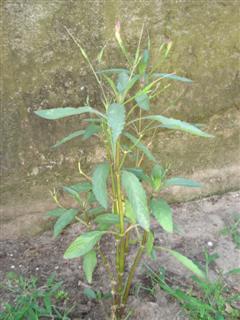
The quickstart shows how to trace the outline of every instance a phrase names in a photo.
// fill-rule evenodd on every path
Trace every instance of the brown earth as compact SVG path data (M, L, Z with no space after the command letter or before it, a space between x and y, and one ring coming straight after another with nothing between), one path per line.
M47 231L41 235L31 238L25 238L10 239L6 236L0 240L0 282L4 281L7 272L14 271L25 276L36 275L42 282L53 272L57 272L57 278L64 281L64 288L69 294L71 304L76 302L76 307L71 319L80 319L99 320L107 318L108 303L101 304L90 301L83 295L83 290L87 285L84 279L80 259L70 260L63 260L63 253L68 245L81 231L81 227L76 224L63 233L62 237L54 239L51 231ZM233 192L220 196L214 196L195 201L173 205L173 209L175 221L179 228L179 232L170 236L165 234L155 225L155 244L159 244L173 248L191 258L199 261L203 261L203 253L206 248L212 253L216 253L220 255L211 270L210 275L214 278L220 270L224 272L240 266L240 251L232 240L231 235L223 236L220 231L227 225L232 225L234 217L240 210L240 192ZM162 319L167 320L188 319L182 313L178 304L169 298L160 290L155 298L144 295L137 296L131 295L129 301L129 308L133 311L131 319L137 320L146 319L153 320ZM171 276L185 283L189 283L190 273L166 253L160 253L155 261L145 260L155 271L161 266L165 267ZM95 272L93 288L107 291L109 281L106 274L100 264ZM226 279L232 290L240 292L240 283L237 274ZM114 249L110 238L103 243L103 250L112 258ZM140 266L135 282L144 281L145 269ZM7 292L0 290L0 300L2 304L8 297ZM131 253L128 262L132 261L134 253Z

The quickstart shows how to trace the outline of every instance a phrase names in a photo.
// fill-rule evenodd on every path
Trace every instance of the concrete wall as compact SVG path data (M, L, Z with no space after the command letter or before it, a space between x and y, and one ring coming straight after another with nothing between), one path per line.
M2 0L1 5L2 24L1 77L1 175L1 194L3 221L10 223L13 219L19 230L23 225L24 215L32 214L33 208L39 208L35 217L41 215L48 201L48 189L77 179L76 165L79 158L89 167L101 158L101 148L96 148L94 142L83 145L80 141L71 142L68 146L53 152L49 147L59 139L78 127L78 123L73 119L53 123L35 117L33 111L39 108L70 106L76 107L82 105L89 94L91 104L97 104L99 98L95 83L78 50L65 31L64 26L68 27L81 42L92 59L96 58L98 52L104 44L108 45L104 59L104 65L119 65L114 39L114 26L116 19L121 19L123 32L130 47L135 46L143 21L151 36L154 47L168 38L173 41L173 52L167 64L162 68L162 72L175 71L179 74L192 78L194 82L191 86L175 83L159 100L152 110L188 121L205 124L207 130L217 136L212 141L178 133L160 133L154 141L154 149L159 160L164 164L171 163L172 172L205 181L206 187L200 192L173 190L168 197L172 200L186 200L196 197L233 190L239 188L239 154L240 150L239 131L239 104L240 100L239 75L240 40L239 35L239 1L209 1L153 0L138 1L132 0ZM40 205L44 198L44 208Z

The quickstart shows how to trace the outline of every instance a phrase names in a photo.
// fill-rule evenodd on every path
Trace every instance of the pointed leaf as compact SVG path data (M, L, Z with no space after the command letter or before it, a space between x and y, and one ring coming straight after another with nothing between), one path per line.
M85 296L89 299L97 299L97 295L95 291L93 289L89 288L84 288L84 291L83 292Z
M139 141L139 139L138 139L131 134L127 132L124 132L124 135L139 149L144 153L149 160L156 162L156 159L155 158L149 150L144 144Z
M110 86L113 91L116 97L118 94L117 89L113 80L105 74L103 74L103 76Z
M103 208L107 209L108 205L107 192L107 180L109 172L109 164L107 163L101 163L103 164L99 164L95 169L93 173L92 180L93 188L93 192L97 200Z
M135 168L125 168L125 170L130 172L134 174L140 181L144 180L148 180L148 178L144 172L145 171L141 168L137 168L139 167Z
M56 143L56 144L51 147L54 148L55 148L75 138L84 134L85 131L83 130L78 130L80 131L76 131L70 134Z
M160 187L163 179L165 175L165 171L164 168L157 164L153 167L151 175L151 182L152 186L156 192Z
M79 210L77 209L67 209L66 212L59 217L54 226L54 235L55 237L59 235L65 227L71 223L73 221Z
M129 73L129 70L128 69L120 68L110 68L112 69L107 69L101 70L97 72L99 74L104 73L108 74L112 74L116 73L116 74L124 72L127 73Z
M183 255L178 252L174 251L175 250L166 249L170 254L174 256L177 260L192 272L198 276L202 278L206 278L205 274L204 273L197 265L193 263L190 259Z
M149 106L150 102L148 95L144 92L142 92L136 96L135 99L136 102L141 109L145 110L149 110Z
M67 186L63 187L63 190L69 194L76 200L79 202L81 202L81 199L78 192L74 189L70 187L65 187Z
M183 82L192 83L192 80L185 77L178 76L174 74L160 73L154 73L153 76L153 78L165 78L173 80L181 81Z
M188 179L187 179L180 177L175 177L166 180L164 185L167 187L172 186L180 186L196 188L202 187L202 185L198 182Z
M49 217L59 217L67 211L65 208L57 208L52 210L51 210L46 213Z
M106 213L108 214L103 214L96 217L95 219L96 223L101 224L110 225L110 226L115 224L119 224L120 223L119 216L116 214Z
M143 55L140 62L138 66L139 72L142 76L145 72L148 64L149 58L149 52L146 48L143 53Z
M135 212L134 212L132 207L129 201L127 199L125 202L125 215L134 225L136 222L137 218Z
M68 117L74 115L79 115L85 113L92 113L105 117L103 114L89 106L85 106L85 107L72 108L72 107L59 108L55 108L42 110L38 110L34 112L34 113L40 117L50 120L54 120L63 118Z
M83 192L87 192L91 190L92 188L92 184L88 182L85 181L85 182L78 183L70 186L68 187L74 190L79 193Z
M146 194L141 184L138 179L134 174L124 170L122 173L122 184L128 197L130 203L136 215L137 219L137 221L141 227L147 231L149 231L150 221L149 213L147 203L147 199Z
M66 259L70 259L79 257L84 255L93 249L93 248L105 233L104 231L92 231L85 233L76 238L70 245L64 254L64 258Z
M170 207L167 203L167 202L162 199L152 199L150 204L152 212L154 216L158 222L162 227L165 231L172 233L173 231L172 211Z
M124 72L120 72L122 73L119 73L117 81L117 89L119 93L123 93L126 89L128 84L129 78L129 77L128 73Z
M116 143L116 142L118 138L122 132L123 129L125 124L125 108L123 105L115 103L114 103L110 105L107 111L108 125L111 128L113 143L115 147Z
M171 118L168 118L164 116L160 115L151 115L149 116L143 117L143 119L155 120L161 122L164 126L166 128L171 129L184 131L190 133L194 135L205 137L213 137L213 136L209 134L204 132L195 126L186 122L179 120Z
M85 255L84 254L83 263L83 269L87 280L91 285L92 281L92 276L94 271L97 264L97 256L95 251L93 250L92 250Z
M154 237L153 232L150 231L148 234L148 236L146 244L146 251L149 257L150 256L151 258L153 247L154 241Z
M83 139L84 140L88 139L89 138L100 131L100 127L99 126L94 124L90 124L89 127L88 125L84 132Z

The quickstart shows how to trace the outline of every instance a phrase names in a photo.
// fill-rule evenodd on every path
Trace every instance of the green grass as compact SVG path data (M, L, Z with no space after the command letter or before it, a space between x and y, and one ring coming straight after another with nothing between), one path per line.
M142 290L153 296L154 296L155 291L158 286L171 297L177 300L187 316L191 320L235 320L240 319L240 311L239 307L240 299L240 294L233 291L227 284L224 279L223 275L219 274L218 278L214 281L207 280L203 280L195 276L192 276L193 285L177 284L173 282L177 281L171 277L167 277L167 273L164 268L160 267L158 271L152 270L149 266L145 265L147 271L147 275L150 285L146 286L139 284L136 289L137 295ZM218 257L216 254L210 255L205 251L205 270L207 277L209 272L209 264L213 263ZM240 269L234 269L224 275L225 276L232 274L240 273Z
M11 302L7 302L3 303L4 309L0 314L0 320L36 320L40 319L69 320L68 313L69 315L70 309L66 310L66 303L68 295L65 291L61 289L62 285L62 282L57 282L54 274L48 278L45 284L39 287L38 278L32 277L28 279L12 272L7 274L7 282L0 285L9 294Z
M222 231L221 229L221 235L228 236L230 236L237 249L240 249L240 214L236 214L234 218L234 222L230 225L230 224L226 226Z

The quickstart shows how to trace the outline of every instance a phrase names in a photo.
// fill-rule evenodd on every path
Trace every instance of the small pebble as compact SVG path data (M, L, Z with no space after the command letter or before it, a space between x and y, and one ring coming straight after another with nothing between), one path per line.
M55 270L58 270L59 268L59 266L55 266Z
M11 265L11 269L15 269L15 266L13 265Z
M38 271L39 269L39 267L35 267L37 268L34 270Z
M214 244L210 241L208 241L207 245L210 247L214 246L212 245Z

